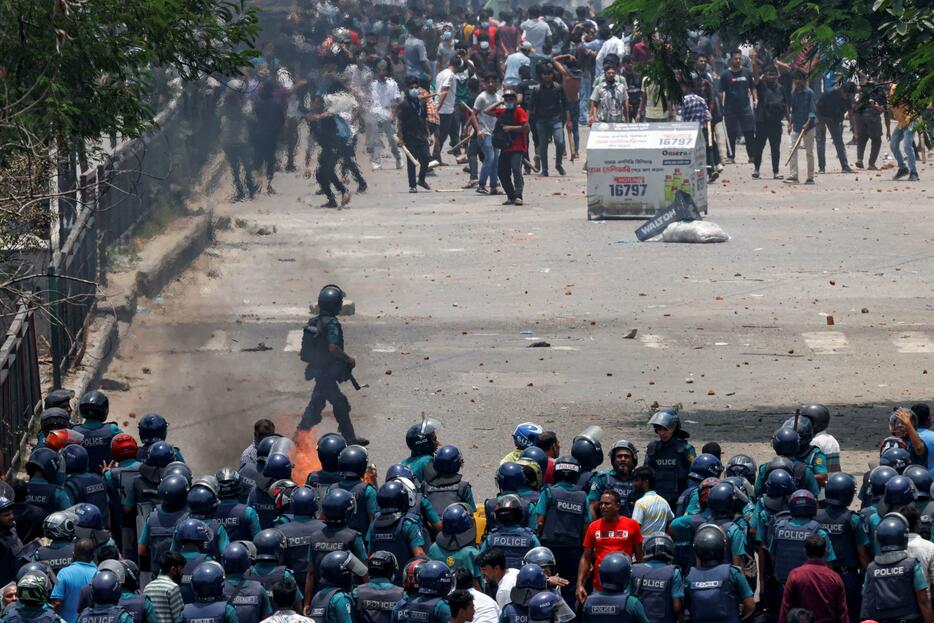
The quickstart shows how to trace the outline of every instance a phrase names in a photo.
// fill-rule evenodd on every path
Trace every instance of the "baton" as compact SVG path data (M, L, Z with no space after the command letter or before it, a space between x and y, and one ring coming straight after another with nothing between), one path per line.
M795 154L800 145L803 138L805 134L810 128L810 119L799 133L799 135L793 146L788 158L786 161L784 166L787 167L791 159Z
M458 143L451 148L447 150L447 153L453 155L454 152L466 143L472 138L473 134L473 128L471 125L468 129L466 137L464 138Z
M361 386L352 373L349 375L349 379L352 384L352 385L356 391L360 390L364 387L369 387L368 383L367 385Z
M713 140L712 133L711 122L709 119L706 123L707 135L707 146L708 148L712 147L712 138Z
M405 145L401 145L401 149L411 164L417 167L419 163Z

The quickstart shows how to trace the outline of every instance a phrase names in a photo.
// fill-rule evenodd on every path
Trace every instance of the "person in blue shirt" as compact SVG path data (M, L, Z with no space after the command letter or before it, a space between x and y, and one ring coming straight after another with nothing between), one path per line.
M330 552L323 560L321 564L321 586L313 598L307 613L314 621L324 623L356 623L353 614L353 601L351 595L355 576L362 578L366 575L367 569L365 565L350 553L345 551Z
M926 466L929 471L934 471L934 431L930 427L930 410L928 405L924 403L918 403L911 406L911 411L915 414L918 424L917 431L927 449L927 462Z
M74 552L74 562L62 569L57 575L57 583L52 591L50 602L62 618L68 623L75 623L77 616L77 608L81 590L86 585L90 583L97 572L97 567L92 563L94 548L94 544L88 539L80 539L75 543Z

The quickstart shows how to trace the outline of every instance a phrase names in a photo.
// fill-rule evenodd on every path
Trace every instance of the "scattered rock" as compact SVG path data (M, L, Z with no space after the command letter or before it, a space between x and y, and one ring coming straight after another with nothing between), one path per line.
M143 367L142 369L142 373L148 375L152 373L152 371L151 369L147 367Z
M632 329L622 338L625 339L633 339L636 337L638 329Z
M220 276L218 271L214 269L209 269L206 274L207 277L211 279L218 279Z
M826 324L831 326L835 324L834 319L832 315L828 315L826 318Z
M529 348L548 348L552 346L546 341L537 341L528 345Z
M391 369L387 369L386 371L385 369L385 375L390 375L392 374L392 370Z
M709 396L713 396L717 394L716 393L715 390L711 389L710 388L707 392L708 397Z
M274 229L270 230L269 228L263 227L258 227L253 233L256 235L265 236L274 234Z
M864 307L864 308L861 309L861 313L866 314L870 313L869 312L869 309Z
M244 219L240 218L236 218L234 222L237 228L245 228L248 226L248 222Z
M215 220L214 228L218 230L226 230L231 229L231 218L228 216L221 216Z
M242 349L242 352L262 352L272 350L272 347L267 346L264 342L260 342L254 347Z
M100 388L105 391L130 391L130 386L128 383L112 379L106 378L100 382Z

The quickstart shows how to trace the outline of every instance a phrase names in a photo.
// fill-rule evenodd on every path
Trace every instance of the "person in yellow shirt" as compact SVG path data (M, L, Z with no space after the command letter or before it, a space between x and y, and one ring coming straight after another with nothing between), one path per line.
M914 126L916 121L908 104L903 100L897 99L894 83L890 95L890 112L897 125L891 136L890 146L898 165L898 169L892 180L898 180L908 175L908 181L918 181L919 177L917 172L914 148L914 139L915 135ZM903 147L906 154L901 153ZM907 156L907 167L905 160Z

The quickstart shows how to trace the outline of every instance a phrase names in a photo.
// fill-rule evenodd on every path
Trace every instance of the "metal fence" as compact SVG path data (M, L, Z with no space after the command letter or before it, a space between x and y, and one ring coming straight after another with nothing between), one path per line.
M15 315L0 349L0 433L0 473L6 474L10 467L17 462L23 436L28 429L35 408L41 399L42 392L40 387L38 354L34 313L24 301Z

